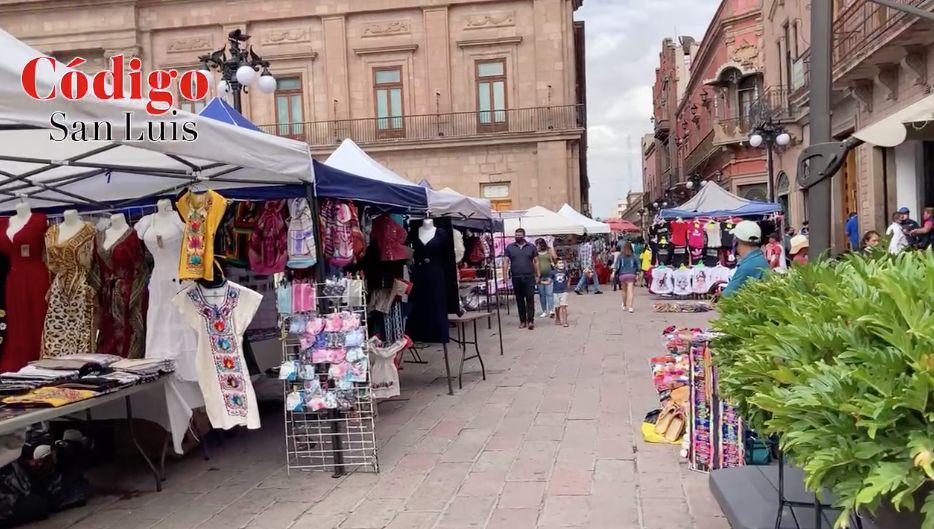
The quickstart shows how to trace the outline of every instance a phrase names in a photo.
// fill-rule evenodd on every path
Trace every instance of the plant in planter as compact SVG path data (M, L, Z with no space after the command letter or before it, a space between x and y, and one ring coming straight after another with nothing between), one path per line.
M719 304L714 328L723 334L714 341L721 394L737 406L751 426L763 433L780 433L783 450L803 468L809 490L831 489L837 506L843 510L836 526L843 527L853 510L881 512L889 508L922 514L924 529L934 529L934 398L934 258L928 253L907 253L894 258L866 260L856 255L839 262L824 262L778 274L751 283Z

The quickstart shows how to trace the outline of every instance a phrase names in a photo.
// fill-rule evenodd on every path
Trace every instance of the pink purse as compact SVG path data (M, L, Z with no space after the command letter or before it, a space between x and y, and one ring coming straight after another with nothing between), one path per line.
M292 293L293 313L314 312L316 303L315 296L315 290L314 286L308 283L297 282L292 285L293 292Z

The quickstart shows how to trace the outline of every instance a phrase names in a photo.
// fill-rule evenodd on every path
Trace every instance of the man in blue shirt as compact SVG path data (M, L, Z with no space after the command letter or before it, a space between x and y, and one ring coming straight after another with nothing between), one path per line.
M723 291L723 296L730 296L739 289L750 279L761 279L770 268L769 264L760 248L762 241L761 228L753 221L742 221L736 225L732 232L736 241L737 253L739 258L735 274Z
M845 224L845 232L850 244L850 250L856 252L860 250L859 246L860 238L857 213L851 211Z

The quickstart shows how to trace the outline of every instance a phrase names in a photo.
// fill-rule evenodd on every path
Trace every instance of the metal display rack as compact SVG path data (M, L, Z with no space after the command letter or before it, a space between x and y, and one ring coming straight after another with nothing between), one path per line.
M292 411L284 405L285 435L288 473L294 470L309 471L332 471L335 477L354 471L379 472L375 428L376 404L372 396L368 369L366 383L354 383L352 391L354 396L353 406L349 410L335 409ZM367 324L366 295L362 294L359 304L351 305L343 295L325 295L325 284L311 284L315 286L318 312L307 314L326 316L335 312L350 311L360 317L360 326L367 336ZM297 337L290 336L283 342L283 361L301 360L301 346ZM328 375L330 363L315 364L315 373L323 389L334 390L335 385ZM305 380L300 378L293 381L284 381L284 399L291 393L304 388Z

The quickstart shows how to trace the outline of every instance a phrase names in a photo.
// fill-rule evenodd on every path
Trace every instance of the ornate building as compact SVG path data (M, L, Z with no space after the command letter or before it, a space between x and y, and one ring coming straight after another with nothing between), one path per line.
M566 201L579 210L589 210L586 156L586 95L584 60L584 24L572 19L583 0L377 0L302 2L283 0L247 3L212 0L107 0L93 11L81 0L7 0L0 9L0 26L29 44L66 62L76 55L91 60L90 69L102 69L108 57L117 53L141 57L145 70L171 68L182 70L198 68L198 56L222 48L230 31L239 28L252 36L250 42L258 54L270 61L279 86L275 94L252 93L243 97L244 114L268 132L308 141L316 157L324 157L345 138L352 138L382 163L413 181L428 180L432 185L490 199L497 209L518 209L538 205L556 208ZM204 102L195 102L186 109L198 111Z

